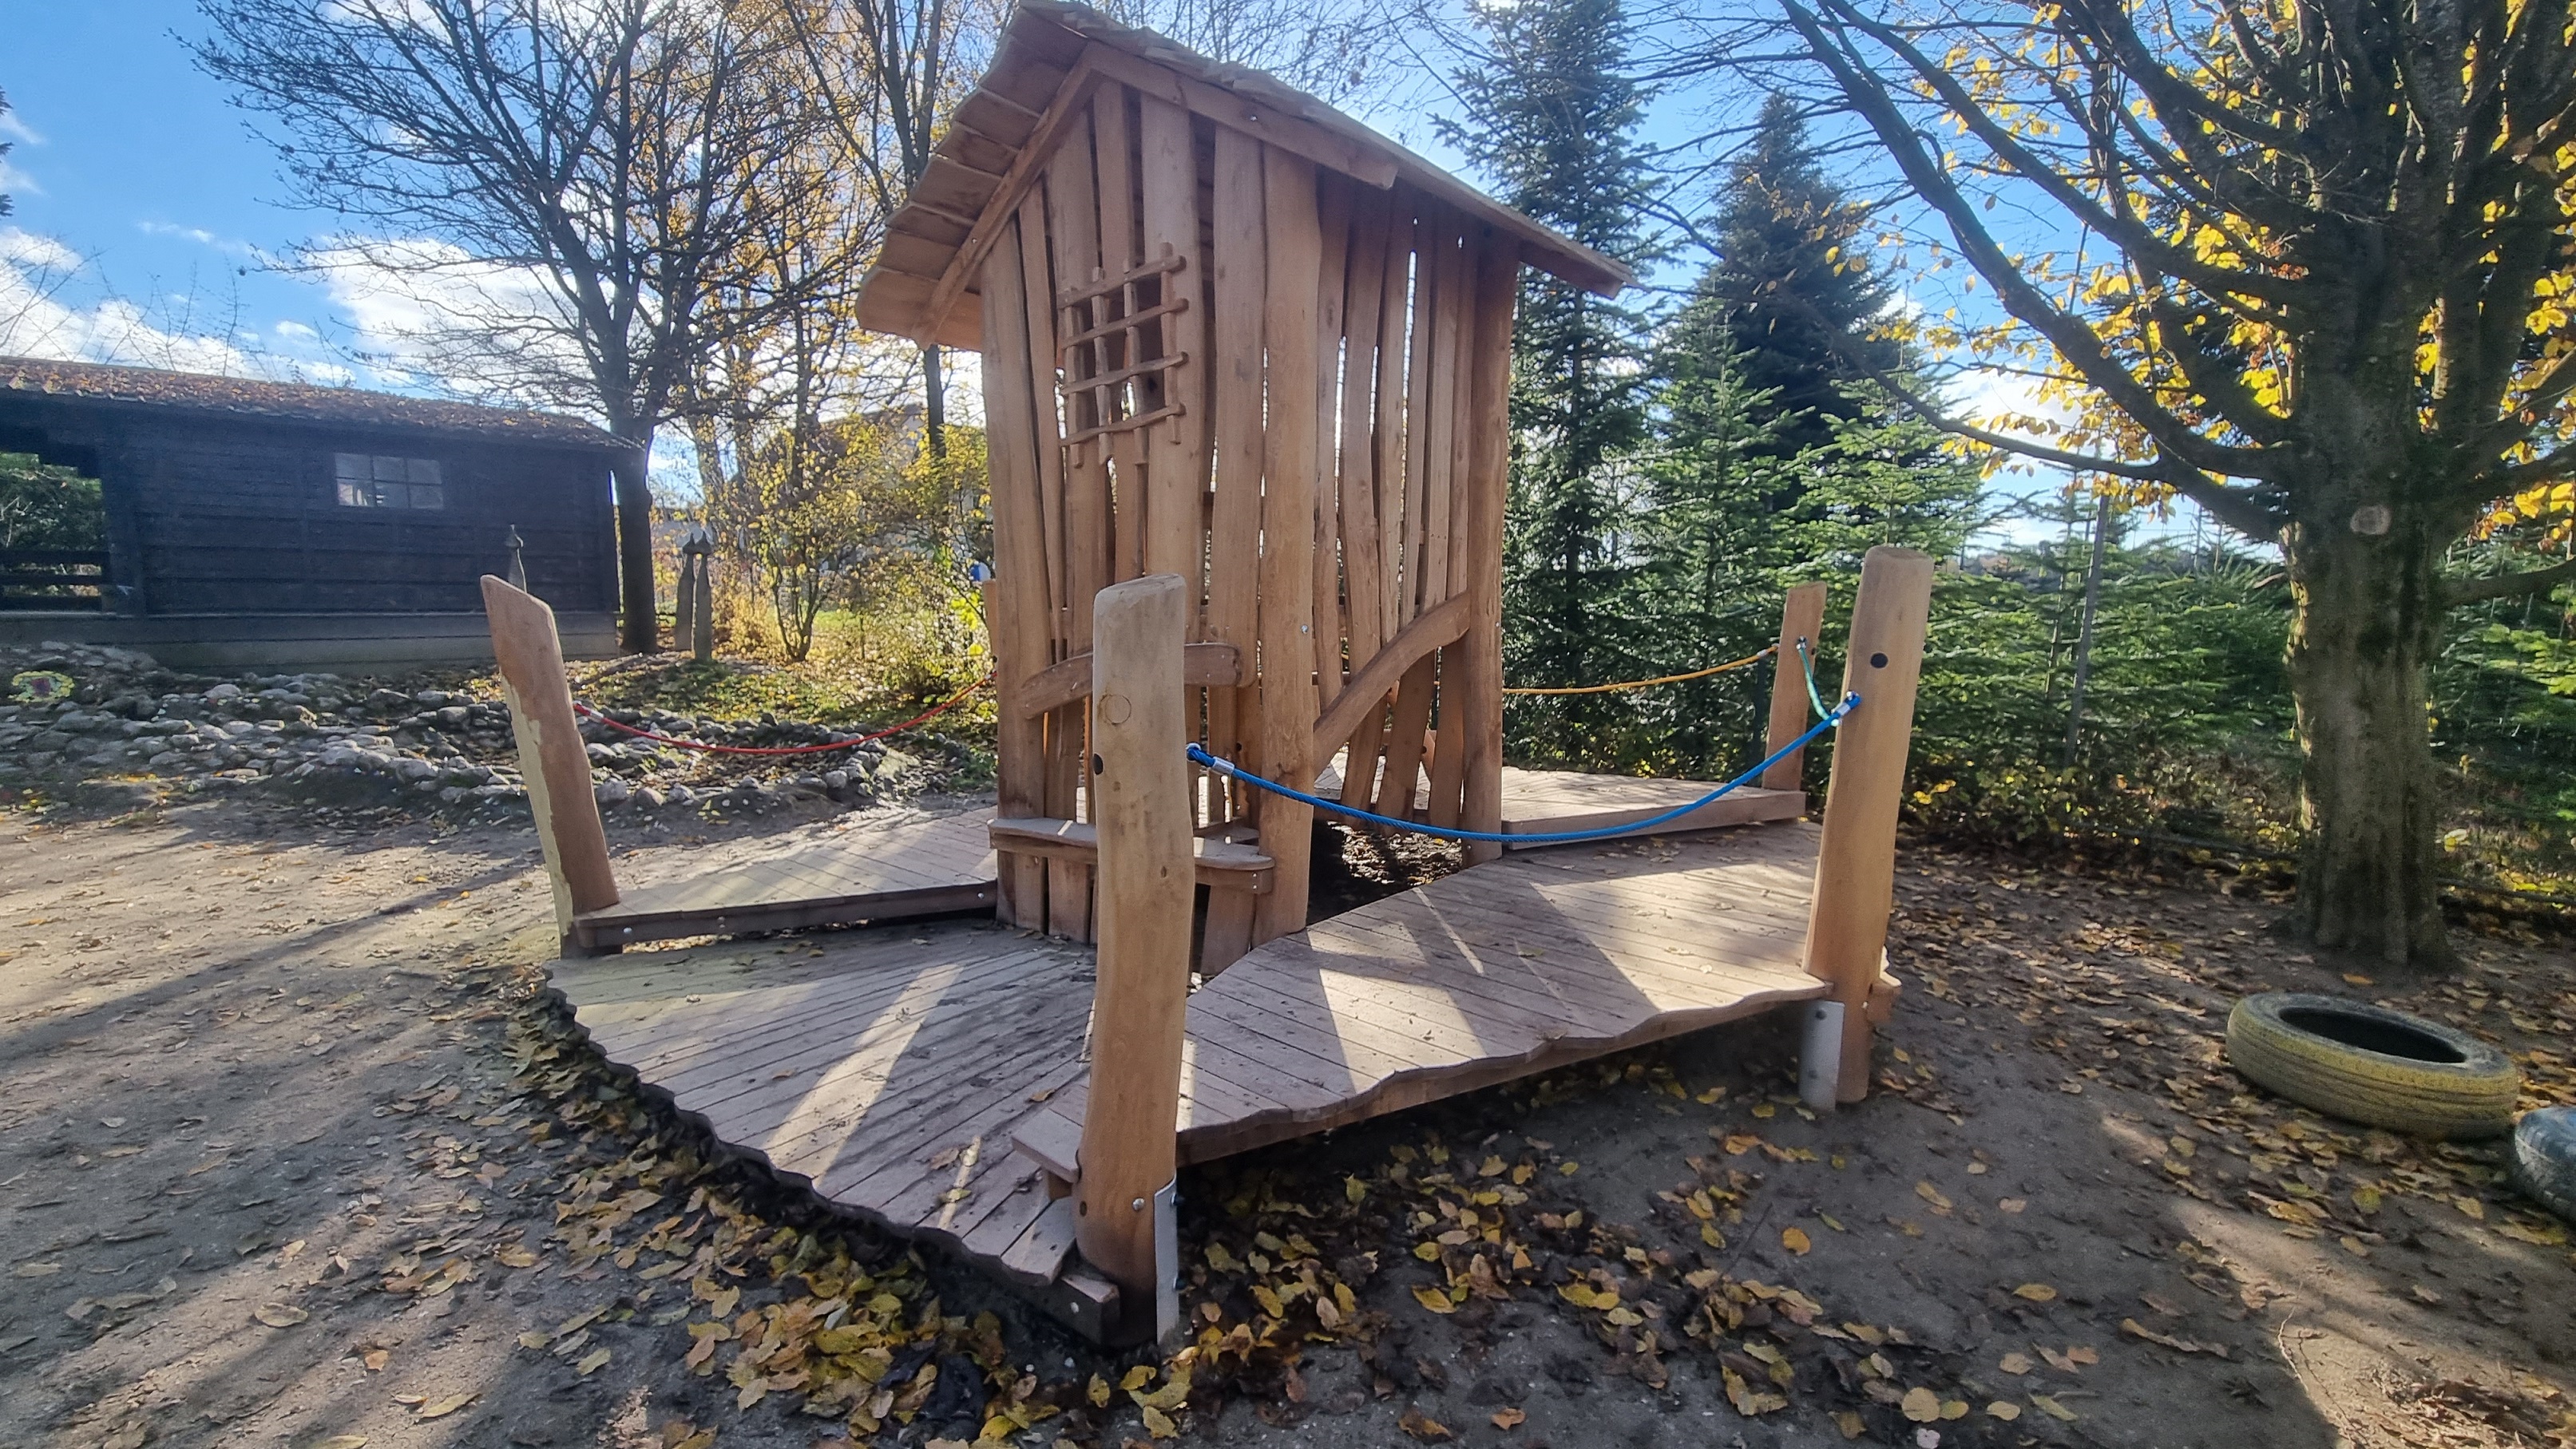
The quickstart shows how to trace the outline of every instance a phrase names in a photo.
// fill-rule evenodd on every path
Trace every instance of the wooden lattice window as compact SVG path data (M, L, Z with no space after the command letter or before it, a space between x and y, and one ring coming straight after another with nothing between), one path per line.
M1161 320L1186 310L1190 299L1172 280L1187 262L1166 243L1161 257L1114 278L1095 273L1091 281L1059 292L1056 298L1062 329L1060 388L1066 407L1068 446L1180 416L1185 410L1171 373L1188 362L1187 353L1167 349L1170 332Z

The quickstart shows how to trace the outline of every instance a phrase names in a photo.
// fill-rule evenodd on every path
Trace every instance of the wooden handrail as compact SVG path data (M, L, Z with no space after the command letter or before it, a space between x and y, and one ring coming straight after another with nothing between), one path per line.
M1470 623L1471 596L1458 593L1416 617L1359 670L1318 719L1315 728L1315 759L1325 760L1356 731L1367 711L1395 689L1407 671L1422 658L1464 636Z
M1027 677L1010 693L1009 704L1019 718L1031 718L1088 697L1092 687L1092 653L1077 654ZM1184 652L1184 683L1188 686L1237 687L1245 684L1239 650L1229 643L1187 643Z

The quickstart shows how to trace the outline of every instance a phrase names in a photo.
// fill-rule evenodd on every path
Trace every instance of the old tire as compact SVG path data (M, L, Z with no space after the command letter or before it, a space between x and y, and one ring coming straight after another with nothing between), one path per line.
M2344 1119L2433 1139L2492 1137L2511 1130L2520 1081L2518 1071L2501 1050L2440 1023L2362 1003L2305 993L2267 993L2241 999L2228 1018L2228 1058L2241 1074L2281 1096Z
M2514 1184L2522 1193L2561 1218L2576 1224L2576 1107L2550 1107L2527 1112L2516 1126L2511 1156L2511 1170Z

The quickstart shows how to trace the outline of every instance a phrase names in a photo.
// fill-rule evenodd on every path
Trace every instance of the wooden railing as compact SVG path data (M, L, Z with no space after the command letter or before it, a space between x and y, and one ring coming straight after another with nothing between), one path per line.
M105 551L24 549L0 551L0 610L37 610L104 609L107 601L109 554Z

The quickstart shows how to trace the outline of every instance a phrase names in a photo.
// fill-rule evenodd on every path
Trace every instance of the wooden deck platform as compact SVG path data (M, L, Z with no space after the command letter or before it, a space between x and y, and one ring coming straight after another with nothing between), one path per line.
M1067 1222L1058 1241L1037 1230L1049 1204L1033 1166L1010 1153L1010 1130L1041 1101L1080 1080L1094 965L1088 948L1029 936L989 922L943 921L768 942L725 943L554 963L549 983L601 1051L726 1143L850 1211L906 1236L945 1243L1029 1286L1054 1282L1072 1245Z
M1202 1161L1354 1122L1826 994L1801 962L1818 845L1815 826L1798 824L1518 853L1382 900L1254 949L1190 997L1179 1128L1181 1161ZM1029 1125L1032 1139L1057 1140L1082 1116L1079 1086L1045 1104L1063 1123Z
M1718 788L1720 783L1503 767L1501 771L1501 830L1512 835L1594 830L1630 824L1684 806ZM1745 786L1687 815L1651 828L1643 834L1673 834L1750 824L1798 820L1807 813L1805 792ZM1340 799L1346 755L1337 755L1319 775L1314 793ZM1417 810L1427 809L1428 791L1417 788ZM1547 847L1534 844L1505 846L1508 851Z
M1353 1122L1824 994L1800 962L1817 842L1816 828L1800 823L1513 854L1367 906L1253 950L1191 996L1179 1126L1181 1160L1201 1161ZM1090 950L979 922L941 921L766 942L733 942L556 963L551 984L602 1051L728 1143L849 1210L908 1236L941 1242L1026 1287L1057 1283L1071 1255L1070 1199L1051 1205L1034 1162L1009 1150L1016 1134L1056 1142L1079 1129L1092 969Z
M703 862L666 883L624 887L617 905L575 916L572 935L579 948L599 950L700 935L744 935L781 930L889 921L991 908L996 892L995 856L985 836L989 810L971 810L892 823L862 818L820 833L802 832L745 858L708 868Z

